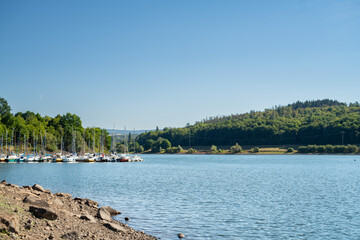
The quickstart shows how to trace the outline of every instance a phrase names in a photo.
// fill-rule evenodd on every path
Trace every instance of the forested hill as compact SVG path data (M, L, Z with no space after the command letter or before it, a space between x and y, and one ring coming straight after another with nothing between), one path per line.
M106 131L97 127L91 128L83 128L80 117L74 114L69 113L62 115L58 114L56 117L42 116L40 114L29 111L24 113L20 112L13 114L11 112L11 107L5 99L0 97L0 141L1 149L4 153L6 148L9 151L15 151L19 150L25 152L24 147L29 151L33 151L35 145L38 152L41 150L42 146L48 151L53 152L60 151L61 148L66 151L71 151L72 144L73 140L76 141L76 151L78 152L82 151L85 146L85 151L90 151L95 144L95 150L98 150L101 144L105 146L108 150L111 142L111 138Z
M292 144L343 144L355 144L360 143L360 106L359 102L347 104L333 100L325 99L312 101L298 102L284 106L278 106L262 111L252 111L248 113L228 116L210 118L182 128L166 128L161 131L150 131L139 136L138 142L142 145L147 146L160 137L167 139L175 146L180 145L185 146L189 145L189 139L192 146L201 145L231 145L238 143L241 145L269 145Z

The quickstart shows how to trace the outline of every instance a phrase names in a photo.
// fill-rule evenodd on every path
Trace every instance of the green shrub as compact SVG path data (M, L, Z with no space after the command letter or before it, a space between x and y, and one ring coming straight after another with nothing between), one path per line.
M287 149L287 152L290 153L294 152L294 149L291 147Z
M310 153L315 153L317 149L317 146L315 145L308 145L307 148L307 152Z
M301 153L307 153L308 152L308 148L305 146L299 146L298 148L298 152Z
M182 147L179 145L178 146L179 152L183 152L184 151Z
M260 151L259 147L254 147L256 148L253 148L252 152L256 153L260 152Z
M210 149L211 152L214 153L218 152L217 147L214 145L212 145Z
M343 145L336 145L335 147L334 145L333 152L336 153L343 153L347 152L347 147Z
M196 150L192 148L189 148L187 152L187 153L191 154L196 152Z
M321 145L316 147L316 152L320 153L324 153L326 148L324 145Z
M334 146L330 145L326 145L325 148L325 152L328 153L332 153L334 150Z
M359 151L359 148L355 145L348 145L347 148L348 151L347 152L351 153L355 153Z
M137 153L141 153L144 152L144 147L141 145L137 147L136 150Z
M237 143L235 145L230 147L230 152L234 154L237 153L239 153L243 151L241 146Z

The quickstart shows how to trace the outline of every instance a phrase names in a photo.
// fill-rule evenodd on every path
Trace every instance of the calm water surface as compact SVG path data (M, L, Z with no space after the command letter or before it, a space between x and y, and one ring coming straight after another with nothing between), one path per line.
M142 155L145 161L140 163L66 163L0 164L0 178L18 185L31 185L37 183L54 192L68 192L75 196L91 198L98 201L100 205L109 205L123 212L116 218L121 221L126 215L131 219L128 225L163 239L177 239L177 233L182 232L190 239L360 239L360 156L257 156L169 155Z

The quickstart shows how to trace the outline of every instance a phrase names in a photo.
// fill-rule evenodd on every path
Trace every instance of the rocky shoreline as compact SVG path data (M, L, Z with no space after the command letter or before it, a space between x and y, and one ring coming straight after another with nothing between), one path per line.
M135 240L140 239L156 240L157 238L135 230L122 223L111 218L121 213L109 207L98 207L98 203L92 200L84 198L73 197L69 194L63 193L52 193L48 190L44 189L39 185L21 187L13 184L7 183L5 180L0 183L0 239L66 239L70 240L81 239L94 239L98 240L123 239Z

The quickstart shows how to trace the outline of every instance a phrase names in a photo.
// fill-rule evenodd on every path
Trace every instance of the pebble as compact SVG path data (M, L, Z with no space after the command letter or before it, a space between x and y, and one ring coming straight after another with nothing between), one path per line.
M179 233L178 236L178 238L185 238L185 234L181 233Z

